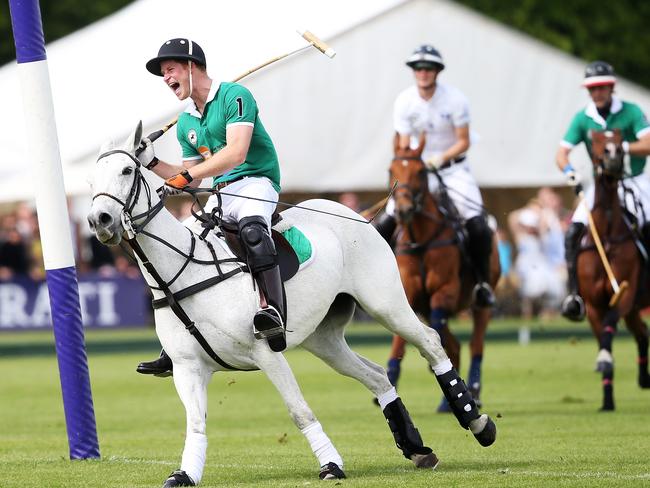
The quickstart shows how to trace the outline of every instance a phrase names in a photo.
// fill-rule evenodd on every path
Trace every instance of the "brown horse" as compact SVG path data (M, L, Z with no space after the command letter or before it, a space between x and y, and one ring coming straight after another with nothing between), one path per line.
M648 373L648 330L640 315L640 309L650 306L648 274L644 269L644 262L640 253L640 239L625 210L619 194L624 165L621 134L619 130L603 132L592 131L592 160L594 165L595 183L594 203L590 219L591 231L583 237L577 263L577 273L579 290L585 302L587 317L599 346L596 370L602 373L603 395L602 410L614 410L612 341L616 331L619 318L623 317L627 327L635 338L638 349L638 380L640 388L650 388L650 377ZM627 281L627 289L613 300L617 286ZM598 251L599 245L607 258L602 259ZM610 277L605 266L610 266Z
M455 368L459 369L460 355L460 343L448 327L448 318L471 305L471 295L477 280L464 257L462 224L443 188L435 197L429 191L427 180L428 171L421 157L424 146L423 136L417 149L400 148L396 136L394 144L394 157L390 167L391 186L397 181L394 193L395 215L398 224L395 242L395 252L403 285L410 305L416 312L429 319L429 325L440 334L443 345ZM473 307L471 311L473 319L473 329L470 343L471 359L470 373L467 378L470 392L479 406L481 366L485 334L490 318L490 309ZM400 364L405 352L405 340L394 335L388 367L388 376L394 386L398 383ZM490 285L494 288L500 276L500 269L496 242L493 238L490 266ZM444 398L438 411L449 411Z

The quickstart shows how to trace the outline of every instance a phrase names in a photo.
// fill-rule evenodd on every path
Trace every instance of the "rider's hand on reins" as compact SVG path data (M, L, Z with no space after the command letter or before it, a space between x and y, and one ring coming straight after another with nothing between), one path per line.
M145 168L150 170L157 165L159 161L155 154L153 145L152 141L148 138L143 138L136 152L136 156L138 160Z
M187 170L183 170L182 172L166 180L165 183L166 190L173 190L166 193L170 194L177 194L184 189L194 180Z
M581 179L578 174L572 166L571 164L567 164L564 168L563 171L565 175L567 185L571 187L577 187L580 183Z
M443 159L441 154L435 154L423 162L425 165L429 170L435 170L439 168L444 163L444 159Z

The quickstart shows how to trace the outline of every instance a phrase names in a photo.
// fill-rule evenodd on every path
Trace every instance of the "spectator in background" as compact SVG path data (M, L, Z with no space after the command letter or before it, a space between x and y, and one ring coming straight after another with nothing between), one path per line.
M339 195L338 201L342 204L353 210L358 213L361 212L361 206L359 198L357 194L353 192L344 192Z
M552 314L558 308L564 292L563 276L551 262L545 244L547 229L542 221L545 209L534 199L526 207L512 212L508 218L510 229L516 244L517 256L515 262L514 271L519 284L519 292L522 302L522 313L524 317L529 318L534 316L535 305L539 304L544 315Z
M23 238L17 229L17 219L15 213L6 215L1 219L0 230L0 280L6 280L10 279L16 275L29 275L31 261L28 247Z

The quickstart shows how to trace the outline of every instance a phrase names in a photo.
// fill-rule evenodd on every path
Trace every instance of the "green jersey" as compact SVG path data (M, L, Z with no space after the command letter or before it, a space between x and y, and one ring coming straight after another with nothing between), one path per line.
M213 178L213 188L219 183L231 181L247 176L258 176L267 177L272 183L276 191L280 192L280 170L277 156L274 146L259 117L256 101L248 89L236 83L226 82L219 83L213 82L203 113L198 112L193 103L179 117L177 127L177 138L181 146L184 160L205 160L226 146L226 131L229 126L244 125L253 127L252 137L245 161L226 173Z
M563 146L571 148L581 142L585 143L587 150L591 157L591 131L596 131L620 129L624 141L632 142L636 141L644 135L650 132L650 124L641 109L635 104L622 101L616 97L612 97L612 103L609 115L604 120L598 112L593 101L583 110L576 114L562 142ZM632 176L637 176L643 172L647 157L630 155L630 163Z

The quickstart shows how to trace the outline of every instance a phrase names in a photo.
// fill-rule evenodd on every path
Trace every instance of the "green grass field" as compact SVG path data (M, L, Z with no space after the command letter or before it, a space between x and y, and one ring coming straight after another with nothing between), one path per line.
M404 359L400 393L425 442L442 460L436 471L418 470L397 450L380 410L371 403L371 396L358 382L340 376L302 350L286 353L306 398L344 459L348 479L330 484L352 487L471 487L650 486L650 391L641 391L636 384L636 347L628 334L622 334L615 340L617 412L598 413L601 397L599 375L592 371L596 353L595 341L586 334L587 325L571 329L567 323L533 324L533 340L527 346L517 344L515 322L503 320L492 325L492 340L487 342L483 370L483 409L493 417L499 430L496 445L484 449L449 415L433 413L441 397L437 383L413 348ZM50 333L0 334L0 487L157 487L179 463L184 439L185 415L170 378L158 379L135 374L135 364L158 353L152 331L88 332L87 337L94 400L102 458L98 461L69 461L57 366ZM319 484L317 463L306 441L293 425L280 398L262 373L221 373L214 376L209 392L208 455L202 486L235 487L301 487ZM347 336L357 352L383 365L387 357L389 338L381 327L372 325L353 325ZM460 375L466 375L467 351L465 346ZM463 322L458 328L465 337L468 325Z

